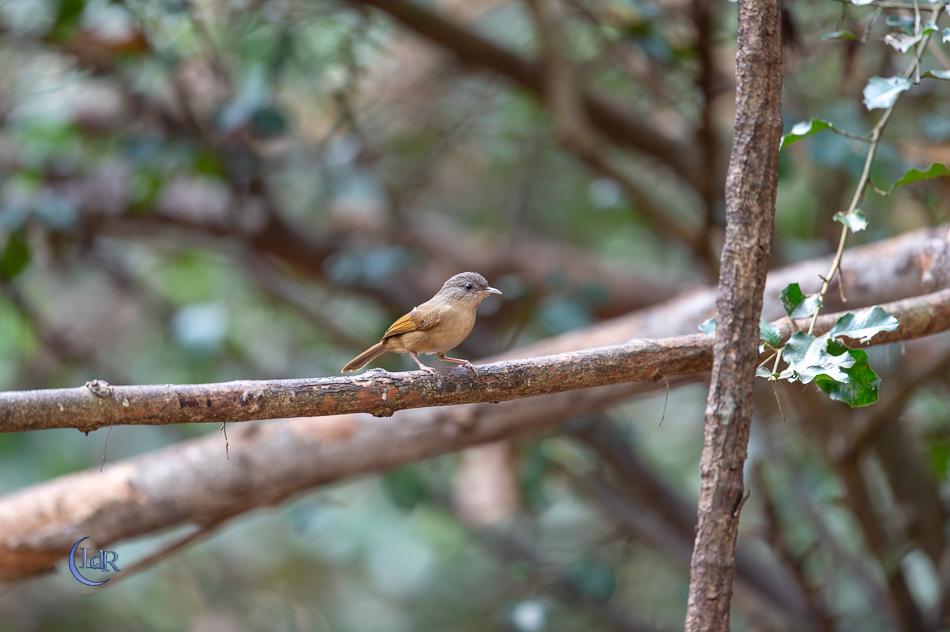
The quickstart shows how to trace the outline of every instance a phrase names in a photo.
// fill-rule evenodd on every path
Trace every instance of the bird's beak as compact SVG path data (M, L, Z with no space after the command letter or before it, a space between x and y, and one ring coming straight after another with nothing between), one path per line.
M492 287L488 287L487 289L482 291L485 294L491 295L492 294L498 295L502 295L501 291L497 289Z

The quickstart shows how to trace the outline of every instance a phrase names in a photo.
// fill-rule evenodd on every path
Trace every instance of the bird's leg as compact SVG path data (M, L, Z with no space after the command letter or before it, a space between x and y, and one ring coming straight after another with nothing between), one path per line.
M463 359L455 358L447 356L443 353L437 353L438 358L443 361L461 365L472 371L476 376L478 373L477 368L470 361Z
M409 354L412 358L418 365L421 370L430 374L435 374L436 370L432 367L426 365L422 363L415 352L409 352Z

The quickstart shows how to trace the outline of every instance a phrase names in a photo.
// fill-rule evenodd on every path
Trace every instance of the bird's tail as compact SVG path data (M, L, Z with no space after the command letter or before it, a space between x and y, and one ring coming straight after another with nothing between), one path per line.
M358 355L345 365L341 370L342 372L355 371L361 369L367 364L387 351L384 347L384 340L372 346Z

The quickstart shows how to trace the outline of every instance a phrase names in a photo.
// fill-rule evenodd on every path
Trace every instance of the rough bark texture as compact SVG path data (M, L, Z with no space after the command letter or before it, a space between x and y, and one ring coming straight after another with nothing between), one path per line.
M185 422L219 422L318 416L364 412L387 417L402 409L458 404L505 401L518 398L633 381L653 381L667 377L694 374L707 370L711 362L711 343L703 334L655 340L633 340L626 344L479 366L477 377L463 367L446 368L433 375L420 371L390 373L380 370L349 377L229 382L216 384L113 386L97 380L76 388L0 393L0 429L8 432L57 427L68 427L86 431L117 424L161 424Z
M692 555L686 631L728 631L735 561L735 547L743 495L743 471L752 416L752 387L758 356L758 323L769 262L777 182L778 150L782 127L781 118L782 56L779 0L740 0L739 9L736 109L733 146L726 183L726 232L717 297L717 327L712 374L706 408L696 540Z
M292 495L317 486L366 473L384 471L400 465L559 424L575 416L612 405L635 394L665 388L663 383L626 384L517 400L497 405L481 404L400 412L386 423L364 415L341 415L283 423L248 424L230 434L230 460L226 459L223 437L212 435L107 466L103 471L88 470L26 488L0 499L0 580L18 579L44 572L63 559L72 542L86 534L99 546L151 533L173 526L215 524L228 517L260 507L276 504ZM950 289L932 295L884 305L904 323L899 331L874 338L876 344L950 329ZM836 314L821 318L815 330L822 332L832 325ZM786 318L783 333L792 333ZM549 351L565 343L554 341Z
M663 384L663 378L684 378L708 371L712 363L713 344L709 336L693 335L653 340L637 339L618 345L481 365L477 377L462 368L449 369L433 376L421 371L396 373L370 372L356 376L283 380L241 381L206 384L116 386L93 380L83 387L0 393L0 433L57 428L75 428L84 432L115 425L161 425L177 423L239 422L265 419L326 416L361 412L387 417L402 409L474 403L491 403L581 389L644 381ZM878 334L873 344L919 337L950 329L950 289L885 305L902 323L898 331ZM840 314L823 315L816 326L816 332L826 331ZM788 336L792 330L787 318L774 323ZM755 344L759 338L756 319ZM753 346L753 361L758 360Z

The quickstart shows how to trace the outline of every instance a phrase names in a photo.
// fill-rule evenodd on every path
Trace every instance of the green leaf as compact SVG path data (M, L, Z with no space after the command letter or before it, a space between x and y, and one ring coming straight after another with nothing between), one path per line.
M817 338L802 331L797 331L790 337L785 346L783 352L783 358L790 364L800 362L804 357L808 349Z
M950 70L930 70L923 73L922 76L926 78L932 78L944 80L950 80Z
M755 373L756 377L760 377L768 379L777 379L779 374L773 374L770 368L765 366L758 366Z
M6 281L10 281L25 269L29 263L30 259L30 252L29 245L22 230L11 234L0 252L0 280Z
M841 30L821 34L821 41L836 40L859 40L858 36L852 32L847 30Z
M781 300L786 312L791 318L796 319L806 318L812 316L818 309L820 305L819 297L815 295L806 296L801 289L799 283L793 283L784 288L781 294Z
M780 378L807 384L811 382L819 376L824 375L836 381L847 382L848 378L845 370L855 362L850 356L829 352L832 344L839 344L829 338L827 334L819 337L815 337L801 332L796 332L786 345L783 357L788 363L788 367L780 374Z
M886 331L895 331L900 325L899 320L878 305L855 313L849 312L838 319L828 333L832 338L847 337L866 343L879 333Z
M840 352L839 357L849 357L852 361L851 365L841 369L848 378L844 381L825 375L818 375L815 379L816 385L829 395L831 399L845 403L851 407L861 407L870 405L877 401L880 382L880 378L869 365L867 353L860 349L850 349L841 344L834 341L829 341L829 348L836 345L832 350Z
M782 337L780 331L770 323L764 319L760 318L759 331L760 329L760 338L762 342L774 348L780 347L782 342Z
M932 163L926 170L920 170L915 168L907 171L896 181L892 187L893 189L904 185L950 175L950 168L943 164L939 163Z
M893 105L901 94L911 88L912 84L910 80L901 76L885 77L871 77L866 85L863 92L865 106L868 110L889 108Z
M778 378L807 384L813 382L834 400L843 402L853 407L866 406L877 401L880 379L869 366L866 352L860 349L852 349L831 337L848 331L858 337L880 326L885 328L890 326L889 317L882 308L878 313L873 308L842 324L837 334L833 330L827 334L817 337L798 331L789 340L784 349L783 357L789 366L779 374ZM757 375L764 374L757 370Z
M789 132L781 136L780 149L781 150L805 138L826 130L833 130L833 125L829 122L819 119L814 118L808 121L803 121L794 125Z
M707 334L714 334L716 329L716 322L714 318L710 318L702 322L698 328L702 333Z
M942 37L941 39L942 43L950 43L950 27L948 27L943 29L942 33Z
M853 211L846 213L837 212L833 217L834 221L838 222L848 227L851 232L859 232L865 229L868 224L867 216L859 209L854 209Z

